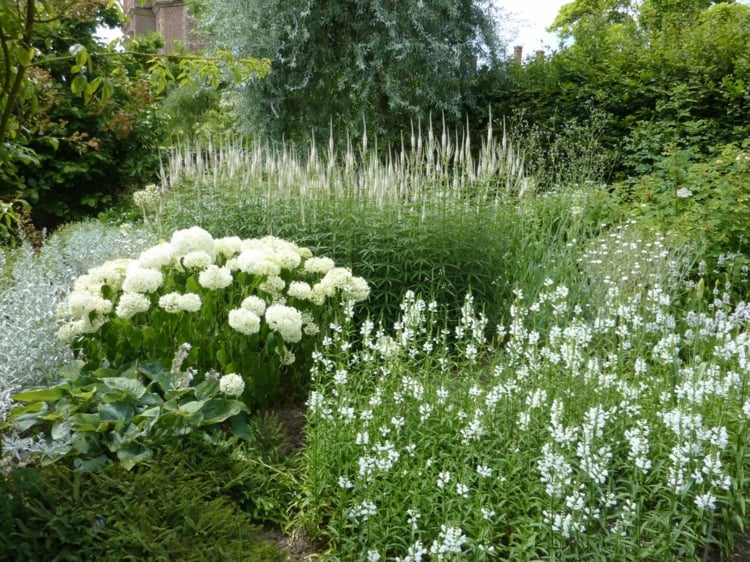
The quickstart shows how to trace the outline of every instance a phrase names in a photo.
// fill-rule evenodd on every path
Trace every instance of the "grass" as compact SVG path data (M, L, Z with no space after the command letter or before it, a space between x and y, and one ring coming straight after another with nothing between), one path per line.
M312 147L303 159L288 147L177 147L166 166L158 205L143 209L151 236L169 237L170 231L198 224L215 235L247 238L273 234L307 246L366 277L374 290L367 306L333 331L313 357L306 424L290 448L273 416L259 419L251 441L217 440L166 444L154 463L128 473L111 465L96 475L77 475L65 466L15 468L1 482L17 499L3 514L20 522L4 546L44 557L67 548L122 559L198 559L208 545L225 544L225 559L277 560L281 554L258 539L263 521L315 539L322 560L712 560L732 555L735 536L743 529L748 481L745 437L750 411L747 325L750 318L743 285L725 286L719 272L700 276L698 247L670 247L669 241L622 220L628 211L615 205L607 191L585 183L541 192L523 172L522 158L507 139L488 135L474 152L469 138L426 131L383 162L371 157L367 146L337 154ZM18 329L5 362L26 365L29 378L1 376L6 416L10 391L42 382L50 364L65 360L52 330ZM21 279L44 279L62 263L52 243L38 254L14 253L4 264L3 298L21 301ZM42 451L51 444L6 435L5 458L10 467L29 462L23 451ZM56 242L71 258L92 244L73 227ZM53 297L27 314L42 326L53 321ZM101 255L82 257L80 270L116 256L104 243ZM45 352L35 356L25 343L36 332Z

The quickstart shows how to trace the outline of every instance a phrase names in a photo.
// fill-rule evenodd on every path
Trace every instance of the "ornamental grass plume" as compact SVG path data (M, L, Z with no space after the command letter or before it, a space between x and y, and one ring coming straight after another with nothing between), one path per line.
M168 367L174 350L182 341L191 344L184 365L199 372L217 371L234 373L245 381L241 391L247 401L256 405L265 403L275 393L283 373L298 379L305 376L312 349L344 307L366 299L370 293L367 282L324 257L315 257L310 250L273 236L243 240L237 237L216 238L198 226L174 232L170 240L143 251L137 259L109 261L78 278L72 291L57 311L62 321L57 335L92 366L104 364L115 366L138 360L155 360Z

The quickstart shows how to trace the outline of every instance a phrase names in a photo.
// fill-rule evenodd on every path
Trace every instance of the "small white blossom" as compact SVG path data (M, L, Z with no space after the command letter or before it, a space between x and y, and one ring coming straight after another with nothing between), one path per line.
M131 318L137 314L149 310L151 302L146 296L140 293L134 293L124 292L121 295L115 311L116 316L127 319Z
M265 311L265 318L270 329L278 332L287 343L298 343L302 338L302 316L299 310L295 308L279 304L273 304Z
M202 250L194 250L189 252L181 258L182 265L187 269L201 269L206 268L213 263L213 256Z
M214 264L211 264L199 273L198 280L199 284L203 287L210 290L216 290L225 288L232 284L233 280L231 270L225 267L220 267Z
M260 331L260 317L249 310L242 308L238 309L229 310L228 321L230 327L246 335L254 335Z
M220 377L219 384L220 391L228 396L235 397L239 396L243 393L245 386L244 379L239 375L235 373L231 373Z
M258 316L263 316L265 312L266 308L266 302L261 298L255 295L250 295L243 300L240 306L243 309L249 310Z

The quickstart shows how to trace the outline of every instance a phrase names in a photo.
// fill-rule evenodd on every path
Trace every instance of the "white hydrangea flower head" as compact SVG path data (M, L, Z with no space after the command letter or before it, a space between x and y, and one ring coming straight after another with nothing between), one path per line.
M233 279L231 271L225 267L220 267L214 264L211 264L199 273L198 281L201 286L210 290L216 290L225 288L232 284Z
M215 255L215 246L213 238L210 233L199 227L195 226L190 228L176 231L173 235L170 242L176 259L180 259L191 251L203 250L213 258Z
M260 331L260 317L251 311L244 308L230 310L228 317L228 324L235 330L246 335L254 335Z
M179 300L181 296L181 294L177 292L171 292L161 296L158 301L159 306L167 312L173 314L180 312Z
M78 277L74 282L73 287L73 291L90 292L98 292L101 287L101 282L92 275L88 273Z
M163 267L171 263L173 259L173 249L170 243L164 242L142 252L139 257L138 262L143 268L160 270Z
M159 298L159 306L169 313L188 312L197 312L201 307L201 299L197 294L191 293L182 294L177 292L171 292L164 295Z
M332 258L324 257L309 257L304 263L303 270L309 273L325 274L336 266Z
M221 392L231 397L237 397L241 395L245 388L245 383L243 378L239 375L235 373L231 373L221 377L219 381L219 387Z
M101 285L106 285L115 290L120 290L128 268L133 261L129 259L117 259L108 261L100 266L90 269L87 274L93 286L98 284L97 291L100 289Z
M254 295L250 295L243 300L240 306L244 309L248 310L260 317L265 313L266 307L266 302L258 296Z
M287 290L287 295L292 298L295 298L301 300L312 300L313 294L311 286L307 283L303 281L291 281Z
M64 324L58 329L57 338L64 343L70 344L79 336L83 333L81 329L81 321L69 321Z
M127 292L144 293L151 293L157 290L163 284L164 278L163 274L158 270L142 268L138 263L134 263L128 269L125 276L122 287L123 291Z
M217 258L219 255L226 260L236 257L242 250L242 240L236 236L229 237L225 237L214 240L214 247Z
M113 303L109 300L104 298L98 293L86 291L74 291L67 297L67 306L69 314L75 318L82 318L87 317L92 312L99 314L105 314L111 311L113 307Z
M178 300L178 305L181 311L188 312L198 312L202 306L202 302L199 295L192 293L186 293L182 294Z
M331 297L335 295L336 291L349 285L352 275L348 269L343 267L334 267L328 271L320 281L315 285L314 289L316 288L327 297Z
M127 319L131 318L137 314L149 310L151 303L150 299L141 293L136 293L124 292L120 297L115 313L117 317Z
M349 284L342 288L343 292L347 297L356 302L360 302L366 300L370 293L370 288L366 280L361 277L352 276L349 282Z
M340 291L351 300L358 302L364 300L369 296L370 290L369 286L363 278L353 276L349 269L341 267L334 267L326 272L323 278L313 286L311 300L316 304L320 304Z
M249 274L269 276L278 276L281 271L280 265L273 260L270 254L261 249L251 248L243 250L241 254L237 257L237 264L240 270Z
M278 332L287 343L296 343L300 341L302 337L302 326L303 322L302 315L296 308L287 306L280 304L274 304L269 306L265 313L265 317L270 329Z
M298 268L302 260L302 259L298 252L290 249L282 249L275 252L272 259L279 264L282 269L289 270L294 270Z
M187 269L203 269L214 263L213 256L202 250L193 250L184 255L181 260L182 265Z
M259 285L259 289L269 294L274 298L281 297L284 289L286 285L285 281L281 277L275 276L270 276Z

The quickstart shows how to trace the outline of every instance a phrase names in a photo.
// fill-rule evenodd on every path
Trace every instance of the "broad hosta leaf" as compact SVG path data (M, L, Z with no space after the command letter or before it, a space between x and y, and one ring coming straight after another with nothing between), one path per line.
M58 400L64 395L64 390L60 387L51 387L53 388L35 389L26 391L13 395L13 399L18 402L46 402Z
M65 420L59 420L53 424L51 429L50 434L53 440L61 440L67 438L70 434L71 427L69 421Z
M99 414L78 413L71 416L70 419L72 429L77 432L96 432L104 423Z
M25 414L33 414L46 411L48 407L45 402L34 402L23 406L19 406L13 409L10 415L10 420L16 419Z
M202 425L209 425L222 422L231 417L246 409L246 407L241 402L224 398L218 398L206 402L202 410L204 418Z
M127 404L120 402L115 402L113 403L99 403L98 410L100 419L104 421L117 421L130 419L133 415L133 408Z
M194 392L196 399L201 400L206 400L211 396L216 395L219 388L219 383L217 379L208 378L196 387Z
M110 388L124 391L136 398L142 397L146 391L146 387L140 382L134 379L125 377L109 377L102 380Z
M198 400L199 401L194 401L188 402L180 406L179 410L182 412L186 412L190 414L193 414L200 411L206 402Z

